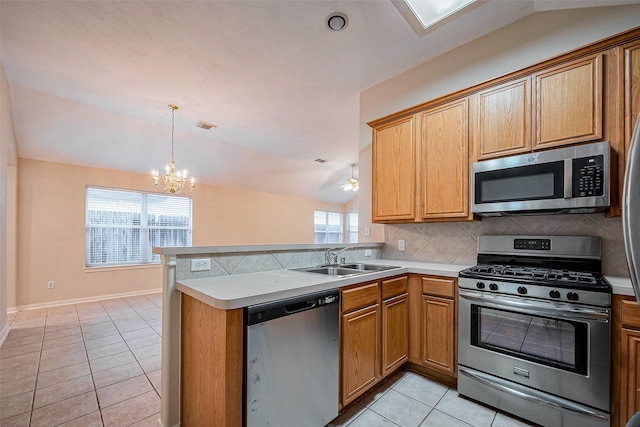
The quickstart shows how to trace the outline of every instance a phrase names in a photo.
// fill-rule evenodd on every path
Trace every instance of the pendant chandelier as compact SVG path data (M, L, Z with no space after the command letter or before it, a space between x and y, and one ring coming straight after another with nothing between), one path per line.
M152 172L152 182L157 191L164 193L168 193L175 194L179 193L186 194L190 194L195 186L195 180L192 176L190 179L190 184L185 188L188 179L187 176L188 174L186 168L181 172L175 172L174 149L174 125L175 111L178 110L178 106L171 104L167 105L172 111L171 142L171 163L165 167L165 174L160 177L158 170L154 169Z
M359 181L358 179L354 177L354 170L355 164L350 164L351 168L351 177L343 186L344 190L347 191L352 191L357 192L359 188Z

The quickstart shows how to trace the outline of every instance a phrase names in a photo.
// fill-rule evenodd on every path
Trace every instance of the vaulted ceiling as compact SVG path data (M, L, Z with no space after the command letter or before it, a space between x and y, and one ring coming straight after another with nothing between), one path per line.
M185 167L202 182L344 203L354 196L337 188L351 175L349 164L359 162L359 92L461 45L535 12L545 10L634 3L638 0L512 0L490 0L428 34L419 38L390 1L187 1L0 1L0 58L9 83L15 132L20 157L146 173L164 166L170 158L171 113L166 104L173 103L180 107L175 116L175 157L178 168ZM348 26L341 31L328 30L325 19L335 11L348 15ZM200 119L218 126L209 132L195 126ZM316 158L327 159L325 164L314 162Z

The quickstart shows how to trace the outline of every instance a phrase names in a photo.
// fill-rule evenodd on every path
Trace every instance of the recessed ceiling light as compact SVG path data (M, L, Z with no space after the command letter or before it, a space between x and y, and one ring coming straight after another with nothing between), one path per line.
M348 22L348 18L345 14L336 12L331 14L327 19L327 24L328 28L334 31L338 31L343 29L347 26Z

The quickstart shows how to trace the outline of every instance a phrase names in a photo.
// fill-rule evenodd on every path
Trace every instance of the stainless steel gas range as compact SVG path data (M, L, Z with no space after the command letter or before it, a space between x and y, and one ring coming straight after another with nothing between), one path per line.
M611 286L602 275L600 238L593 236L480 236L478 243L478 264L459 273L458 393L547 427L605 427L610 425L610 322Z

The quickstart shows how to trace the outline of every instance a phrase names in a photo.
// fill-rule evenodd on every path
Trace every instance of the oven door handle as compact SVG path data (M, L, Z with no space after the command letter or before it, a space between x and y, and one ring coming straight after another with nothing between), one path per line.
M498 379L487 377L484 374L459 366L457 371L484 385L519 398L561 411L570 412L601 419L606 420L608 419L604 416L584 406L575 404L571 402L560 399L544 398L518 390L511 388Z
M507 307L527 314L549 314L558 317L573 320L593 320L608 323L610 318L609 310L601 310L581 307L565 304L560 308L549 303L531 300L524 302L513 298L501 296L497 297L493 295L487 296L460 289L459 296L465 299L482 303L483 305L495 308L503 308Z

